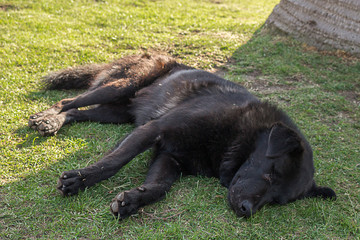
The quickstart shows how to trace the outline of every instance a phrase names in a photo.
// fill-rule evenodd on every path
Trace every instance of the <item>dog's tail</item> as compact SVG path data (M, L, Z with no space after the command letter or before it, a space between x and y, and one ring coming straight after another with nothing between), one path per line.
M108 66L105 64L91 64L88 65L70 68L50 73L42 78L42 83L44 88L49 90L72 89L85 89L89 88L97 75Z

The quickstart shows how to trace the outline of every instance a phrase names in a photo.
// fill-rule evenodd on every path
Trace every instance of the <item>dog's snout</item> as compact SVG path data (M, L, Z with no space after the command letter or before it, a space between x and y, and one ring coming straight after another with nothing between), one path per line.
M245 200L241 202L239 206L239 209L242 216L249 217L253 214L252 213L253 204L247 200Z

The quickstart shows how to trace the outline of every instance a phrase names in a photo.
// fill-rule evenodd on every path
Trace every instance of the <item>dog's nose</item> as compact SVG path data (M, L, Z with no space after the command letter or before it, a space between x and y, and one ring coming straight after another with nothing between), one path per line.
M245 200L240 203L239 209L242 215L246 217L250 217L252 214L252 209L253 205L247 200Z

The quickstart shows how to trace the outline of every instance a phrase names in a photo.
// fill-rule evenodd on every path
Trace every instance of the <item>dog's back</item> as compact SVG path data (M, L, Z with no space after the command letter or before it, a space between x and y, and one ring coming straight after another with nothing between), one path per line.
M132 113L135 118L136 125L142 125L151 120L159 118L173 109L179 110L183 105L194 111L204 110L214 111L215 105L224 108L247 105L248 103L258 101L258 99L248 92L245 88L205 71L193 69L184 69L184 67L178 67L173 69L170 73L160 78L150 86L140 90L132 101Z

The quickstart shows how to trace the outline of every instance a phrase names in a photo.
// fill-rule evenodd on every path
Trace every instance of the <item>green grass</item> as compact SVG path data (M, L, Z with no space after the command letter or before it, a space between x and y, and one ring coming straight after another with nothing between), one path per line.
M286 36L276 35L261 27L278 1L257 0L147 1L84 1L8 1L0 0L0 239L161 239L166 238L183 239L230 239L239 238L262 239L358 239L360 235L360 149L360 60L339 52L319 52ZM70 198L63 198L54 190L58 176L62 171L86 166L100 158L133 128L129 125L103 125L95 123L80 123L64 127L57 136L44 138L26 126L29 115L47 108L60 99L76 95L76 91L42 91L39 85L40 77L50 71L85 63L108 62L121 56L156 51L171 55L192 66L222 73L226 78L243 84L260 97L278 104L287 111L303 131L313 146L316 171L315 178L319 185L328 185L337 191L337 201L324 201L320 199L308 199L281 206L266 206L249 220L237 218L227 205L226 192L217 179L198 177L183 177L173 187L166 199L144 208L136 215L119 223L110 214L109 203L116 193L138 185L143 181L150 153L146 152L135 159L114 177Z

